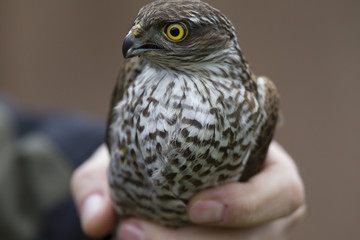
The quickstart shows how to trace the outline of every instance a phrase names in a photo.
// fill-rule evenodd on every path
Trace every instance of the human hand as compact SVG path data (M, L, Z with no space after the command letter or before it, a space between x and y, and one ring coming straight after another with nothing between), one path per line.
M159 240L164 239L188 240L189 239L205 240L218 239L257 239L285 239L288 232L295 223L302 218L305 212L304 195L304 187L293 160L277 143L273 142L270 146L263 170L245 183L239 182L227 184L202 191L194 195L187 206L189 219L198 225L176 228L167 227L141 219L133 218L124 221L116 227L116 215L112 206L107 179L107 169L109 162L109 155L105 146L101 146L88 161L75 171L72 180L72 191L79 213L84 232L90 236L97 237L105 235L117 228L117 239Z

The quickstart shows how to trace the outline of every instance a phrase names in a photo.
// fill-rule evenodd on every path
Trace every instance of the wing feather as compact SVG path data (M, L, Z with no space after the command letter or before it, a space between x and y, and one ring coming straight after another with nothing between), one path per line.
M133 82L136 78L143 70L145 60L141 58L131 58L125 60L123 67L120 72L117 78L115 87L111 98L110 107L107 120L106 139L106 143L109 149L112 144L113 138L112 140L109 133L110 129L110 126L115 119L115 115L113 110L117 103L122 100L125 91Z
M265 158L267 153L268 148L273 136L276 126L279 113L279 104L280 98L278 94L276 87L273 82L269 79L265 77L258 77L256 83L257 83L258 99L259 103L261 103L267 116L267 120L260 130L260 134L257 139L255 147L252 151L242 176L241 175L240 181L246 181L261 170Z

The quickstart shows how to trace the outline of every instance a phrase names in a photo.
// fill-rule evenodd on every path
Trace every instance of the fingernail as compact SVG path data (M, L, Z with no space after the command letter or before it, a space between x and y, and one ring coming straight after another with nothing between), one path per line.
M139 225L131 223L127 223L120 227L119 231L117 235L120 240L142 240L144 239L144 235Z
M217 201L213 200L206 200L204 201L200 201L196 203L192 206L190 210L189 217L192 222L199 223L212 223L221 221L223 217L224 208L223 204Z
M90 220L98 216L96 215L100 212L103 205L103 197L99 194L93 194L89 196L88 196L84 202L81 208L81 220L82 224L84 224Z

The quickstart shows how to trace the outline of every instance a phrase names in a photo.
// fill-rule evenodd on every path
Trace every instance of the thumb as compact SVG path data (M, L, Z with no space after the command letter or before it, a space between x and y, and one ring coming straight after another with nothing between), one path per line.
M109 154L105 145L101 145L95 152L85 163L75 170L71 180L71 186L72 194L78 210L83 230L86 234L92 237L100 237L109 233L114 227L116 223L116 215L113 208L109 192L109 187L107 183L107 168L109 164Z

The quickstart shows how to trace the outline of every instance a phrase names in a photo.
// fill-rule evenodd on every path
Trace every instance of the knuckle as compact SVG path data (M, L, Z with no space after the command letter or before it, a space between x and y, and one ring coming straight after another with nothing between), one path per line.
M76 169L75 170L72 175L71 180L71 188L73 192L74 193L75 193L82 188L84 184L86 184L93 178L93 174L90 166L86 163Z
M305 199L305 192L303 183L301 179L297 174L296 177L294 177L290 184L290 190L291 194L290 199L291 206L293 211L304 205Z
M75 187L76 189L77 183L78 183L80 179L82 179L83 172L81 167L76 169L75 169L71 177L71 188L74 192Z
M294 222L298 222L304 218L306 214L307 210L307 208L305 204L303 205L297 210L295 214L295 218Z
M244 226L244 227L253 225L256 221L256 217L254 214L254 209L258 209L258 204L256 200L254 199L250 199L246 200L240 200L238 201L230 207L228 209L228 215L226 219L225 217L225 221L229 224L236 226Z

